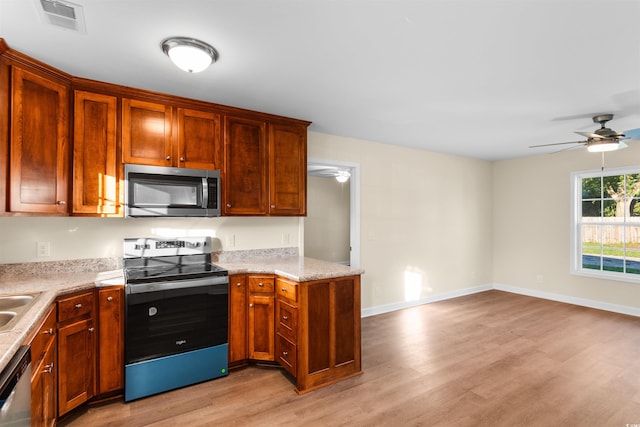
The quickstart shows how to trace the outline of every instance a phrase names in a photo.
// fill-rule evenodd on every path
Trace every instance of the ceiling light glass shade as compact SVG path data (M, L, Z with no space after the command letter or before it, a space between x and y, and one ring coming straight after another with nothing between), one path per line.
M183 37L175 37L166 39L162 43L162 47L163 51L172 61L177 66L181 69L187 72L194 73L201 72L218 59L218 53L213 47L206 43L195 39Z
M336 175L336 180L341 183L345 183L350 177L350 173L347 171L339 171L337 177Z
M594 141L588 144L586 149L590 152L604 152L617 150L619 147L619 141L616 139L601 139L603 140Z

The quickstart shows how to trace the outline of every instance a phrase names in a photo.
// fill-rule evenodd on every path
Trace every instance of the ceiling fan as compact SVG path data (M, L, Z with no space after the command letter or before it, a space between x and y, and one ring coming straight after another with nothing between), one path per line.
M614 114L600 114L592 118L594 123L598 123L602 126L593 132L574 132L580 135L585 136L587 139L583 141L575 141L536 145L528 147L533 148L571 144L581 144L587 147L587 150L591 152L601 152L612 151L628 147L622 140L631 140L640 139L640 128L627 131L623 133L617 132L604 126L607 122L613 119Z

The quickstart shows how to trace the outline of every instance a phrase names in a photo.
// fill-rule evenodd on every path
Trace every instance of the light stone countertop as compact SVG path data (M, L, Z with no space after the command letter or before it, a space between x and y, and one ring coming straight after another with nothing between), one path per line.
M122 269L99 272L57 272L46 269L42 271L31 271L27 273L20 271L0 274L0 295L9 295L40 292L35 301L10 331L0 332L0 371L5 368L13 355L39 325L51 305L58 296L93 288L114 285L122 285L124 282ZM284 257L251 258L229 261L215 261L216 264L228 270L230 274L252 273L257 274L274 274L300 282L363 274L364 270L339 264L298 256L282 256Z

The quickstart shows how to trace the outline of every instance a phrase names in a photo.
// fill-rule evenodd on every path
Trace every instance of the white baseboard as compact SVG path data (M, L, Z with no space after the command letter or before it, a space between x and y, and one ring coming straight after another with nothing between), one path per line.
M554 293L536 290L505 285L499 284L494 284L493 289L544 299L597 309L623 314L640 317L640 308L633 307L614 304L593 300L570 296Z
M430 296L413 301L392 303L368 308L362 310L361 315L363 317L367 317L403 309L444 300L450 299L463 296L486 291L494 289L492 285L484 285L476 287L463 289Z
M489 284L476 287L463 289L430 296L414 301L393 303L367 308L362 310L361 315L363 318L416 306L473 294L493 290L497 290L544 299L597 309L633 316L640 317L640 308L620 305L559 294L505 285L499 284Z

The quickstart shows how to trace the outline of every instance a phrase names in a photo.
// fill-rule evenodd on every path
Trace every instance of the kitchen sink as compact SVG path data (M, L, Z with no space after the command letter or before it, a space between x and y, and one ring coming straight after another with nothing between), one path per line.
M8 311L1 311L0 314L0 328L5 326L6 325L7 325L15 318L17 314L16 312Z
M24 306L32 302L36 295L11 295L9 296L0 296L0 310L6 310Z
M24 294L4 295L0 295L0 332L6 332L11 331L16 323L28 312L29 308L33 305L40 293L26 293Z

